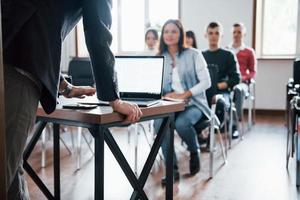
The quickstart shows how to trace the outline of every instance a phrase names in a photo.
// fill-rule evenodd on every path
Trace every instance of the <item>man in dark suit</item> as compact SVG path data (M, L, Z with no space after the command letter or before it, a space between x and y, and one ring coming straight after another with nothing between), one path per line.
M111 0L1 0L2 8L3 48L4 64L5 86L6 129L7 161L7 169L8 199L29 199L26 184L22 175L22 154L25 145L28 132L34 120L39 100L46 113L54 112L56 105L56 99L58 91L66 97L81 97L85 95L93 95L96 91L94 88L73 86L64 79L60 74L61 44L68 34L82 17L84 26L85 36L87 47L89 51L96 85L98 98L105 101L109 101L112 108L116 111L126 115L125 123L130 123L138 121L142 114L137 105L131 104L120 100L118 94L117 85L117 81L114 77L114 56L109 47L112 41L112 37L109 31L111 23Z

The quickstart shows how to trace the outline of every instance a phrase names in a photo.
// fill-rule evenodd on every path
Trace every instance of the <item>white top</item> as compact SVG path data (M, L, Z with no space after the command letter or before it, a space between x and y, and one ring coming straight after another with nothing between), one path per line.
M235 48L234 46L233 48L233 43L230 43L227 47L227 49L231 51L235 54L236 54L240 51L245 49L246 47L245 43L242 43L240 47Z
M154 56L157 55L158 51L154 48L155 49L145 48L143 52L141 53L144 55L150 56Z
M179 68L175 67L173 68L172 79L172 86L171 86L173 90L177 93L184 93L184 90L181 84L181 81L179 76L178 69Z

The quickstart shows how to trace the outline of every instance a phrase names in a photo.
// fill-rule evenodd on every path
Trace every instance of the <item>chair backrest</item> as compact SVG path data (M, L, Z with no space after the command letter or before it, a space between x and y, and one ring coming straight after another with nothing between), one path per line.
M218 66L214 65L209 65L208 68L211 79L211 87L208 89L206 91L207 100L210 107L211 107L212 103L212 99L214 95L218 94L218 85L217 87L218 81Z
M82 86L93 86L94 82L94 80L91 65L89 58L74 58L70 61L69 66L68 74L72 77L72 83L73 85Z
M294 84L300 84L300 58L296 58L298 59L295 59L293 67L293 72Z

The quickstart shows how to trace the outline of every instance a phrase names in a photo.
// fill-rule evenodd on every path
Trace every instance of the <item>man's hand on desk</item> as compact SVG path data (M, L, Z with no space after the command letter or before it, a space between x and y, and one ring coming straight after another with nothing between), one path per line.
M71 92L66 97L70 98L74 97L79 98L84 98L86 96L91 96L95 94L96 93L96 89L92 87L88 86L73 86Z
M110 106L114 109L113 110L122 114L126 115L126 117L124 121L122 122L125 124L134 123L140 120L142 113L139 107L135 104L117 99L117 100L110 102Z
M96 89L89 86L75 86L65 81L63 81L60 83L59 90L60 92L64 97L69 98L75 97L79 98L83 98L86 96L91 96L95 94L96 93Z

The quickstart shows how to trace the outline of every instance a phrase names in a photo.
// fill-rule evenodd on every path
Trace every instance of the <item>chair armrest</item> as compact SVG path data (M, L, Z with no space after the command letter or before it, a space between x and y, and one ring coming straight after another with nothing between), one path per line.
M224 101L226 100L224 99L223 95L219 94L216 95L215 94L212 98L212 104L217 104L217 102L221 100Z

